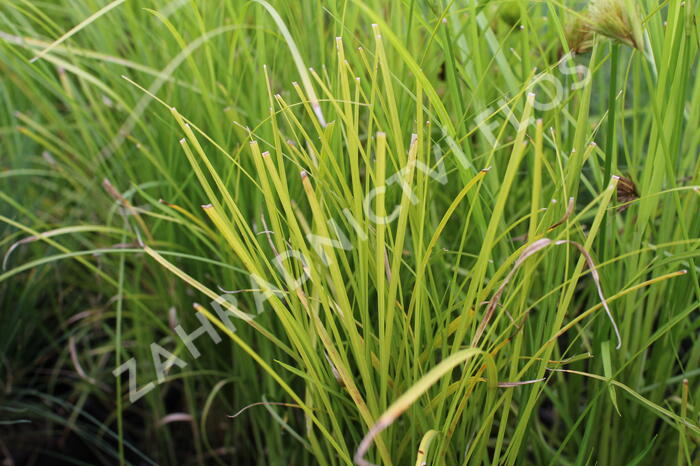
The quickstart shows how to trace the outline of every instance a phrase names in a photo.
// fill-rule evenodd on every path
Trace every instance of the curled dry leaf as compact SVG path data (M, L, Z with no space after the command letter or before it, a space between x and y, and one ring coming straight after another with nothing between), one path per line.
M547 231L550 232L555 229L559 226L566 222L572 214L574 210L575 204L575 198L570 196L567 206L567 208L563 216L560 220L548 227Z
M169 414L160 419L156 423L156 427L161 427L168 424L176 422L193 422L194 418L189 414L180 412L181 413L175 413Z
M519 257L516 260L513 267L492 297L488 304L486 312L471 342L471 346L476 346L491 319L501 297L507 285L524 262L528 258L537 252L552 244L557 245L570 244L576 247L584 257L589 268L598 293L599 298L609 318L617 338L617 344L616 349L621 348L621 338L619 330L603 293L598 272L592 258L586 249L580 244L576 242L568 240L564 240L554 241L548 238L543 238L534 242L523 250Z

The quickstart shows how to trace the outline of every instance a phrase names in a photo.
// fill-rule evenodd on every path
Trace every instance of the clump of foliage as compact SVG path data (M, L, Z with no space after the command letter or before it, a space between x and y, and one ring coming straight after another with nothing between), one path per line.
M17 464L361 464L691 464L699 451L700 284L697 261L700 249L700 90L696 1L594 0L588 6L519 0L502 3L384 0L284 1L18 1L0 3L0 213L3 268L0 272L0 451Z

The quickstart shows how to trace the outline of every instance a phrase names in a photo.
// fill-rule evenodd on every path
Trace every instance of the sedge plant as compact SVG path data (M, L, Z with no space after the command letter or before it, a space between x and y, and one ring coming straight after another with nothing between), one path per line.
M0 273L2 408L0 451L17 462L61 460L75 464L590 464L695 464L698 451L700 254L699 175L700 80L697 75L699 38L697 1L469 2L415 0L241 1L55 1L0 1L1 185L3 269Z

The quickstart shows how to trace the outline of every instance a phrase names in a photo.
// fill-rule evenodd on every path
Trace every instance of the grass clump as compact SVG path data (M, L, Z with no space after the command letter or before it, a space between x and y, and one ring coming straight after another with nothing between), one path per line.
M696 2L592 1L585 18L568 3L515 1L497 4L394 0L206 2L184 1L84 1L0 3L0 62L3 109L0 113L2 250L7 252L0 278L2 350L2 451L17 463L63 461L78 464L588 464L691 464L697 454L700 342L698 335L700 221L698 216L700 93ZM572 41L565 25L577 21L582 39Z

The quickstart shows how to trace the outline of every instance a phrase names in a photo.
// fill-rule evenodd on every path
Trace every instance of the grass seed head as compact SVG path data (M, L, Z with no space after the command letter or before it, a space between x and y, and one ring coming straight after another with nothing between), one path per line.
M639 9L631 0L592 0L589 7L588 16L589 26L593 31L612 39L630 46L643 52L644 44L642 29L642 23Z
M594 35L590 25L585 21L577 18L567 25L566 32L566 38L570 50L576 54L580 54L588 52L593 47Z

